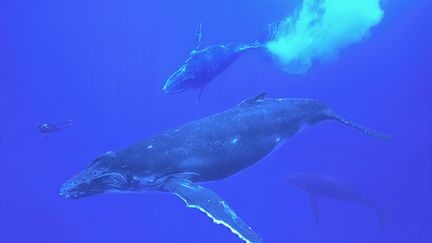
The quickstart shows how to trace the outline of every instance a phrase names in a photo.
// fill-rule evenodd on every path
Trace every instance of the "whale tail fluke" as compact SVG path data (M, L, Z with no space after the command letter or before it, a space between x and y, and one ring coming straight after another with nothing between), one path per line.
M388 135L363 126L355 123L340 116L336 115L331 115L329 118L340 122L346 125L354 128L370 136L383 140L390 140L391 137Z
M255 46L259 46L259 53L264 60L269 63L277 63L277 59L275 58L274 54L271 53L267 46L267 43L271 41L271 40L275 38L275 34L277 33L277 29L279 28L279 24L278 22L274 22L267 25L267 28L264 33L263 33L259 36L258 40L254 42Z

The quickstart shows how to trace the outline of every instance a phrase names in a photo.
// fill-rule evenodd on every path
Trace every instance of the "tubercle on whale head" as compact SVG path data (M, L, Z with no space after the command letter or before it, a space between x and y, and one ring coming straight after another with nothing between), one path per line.
M108 153L95 159L87 168L79 173L63 184L59 192L59 195L65 198L76 199L81 198L108 191L113 190L121 191L126 190L134 186L134 181L129 178L127 172L122 168L120 164L116 163L116 155L113 153Z

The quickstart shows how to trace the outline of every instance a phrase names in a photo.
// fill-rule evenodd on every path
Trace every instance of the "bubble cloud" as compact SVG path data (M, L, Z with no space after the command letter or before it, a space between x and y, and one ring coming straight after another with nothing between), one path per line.
M341 50L353 44L361 41L368 36L370 29L374 26L380 23L384 13L380 6L380 0L304 0L301 6L291 15L287 17L275 26L272 32L272 38L265 45L270 54L281 66L286 71L290 73L304 73L309 70L313 63L317 61L324 61L336 58Z

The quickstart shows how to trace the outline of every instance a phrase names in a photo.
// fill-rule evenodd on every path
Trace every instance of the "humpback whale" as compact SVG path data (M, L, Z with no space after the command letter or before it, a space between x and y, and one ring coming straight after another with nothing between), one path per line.
M163 91L170 94L179 93L192 88L199 89L201 96L202 91L207 84L224 71L240 57L248 51L261 47L260 43L246 44L241 43L219 44L211 45L201 49L202 28L200 23L197 28L195 39L195 48L190 52L189 56L186 60L166 81L163 87Z
M140 192L153 190L173 193L183 200L188 207L198 209L203 212L216 223L224 225L243 240L247 242L264 242L261 238L242 220L226 202L215 193L201 185L200 183L222 179L230 176L260 161L281 145L285 141L293 136L304 127L311 126L325 120L334 120L355 128L369 135L380 138L386 137L377 132L355 124L339 116L327 105L317 100L292 98L284 99L276 99L264 98L266 94L262 93L254 97L245 100L233 107L221 112L157 134L117 152L109 152L97 158L82 171L63 184L59 192L61 197L75 199L90 196L95 194L113 191Z
M240 43L211 45L201 50L200 45L202 37L201 24L198 25L195 40L195 48L190 52L189 56L183 65L167 79L163 87L164 93L179 93L192 88L200 89L200 95L207 84L224 71L241 56L250 50L258 49L263 57L269 61L276 64L284 71L294 74L304 74L317 62L324 62L335 59L342 50L365 39L369 34L371 28L380 23L383 15L379 0L353 0L349 1L343 0L303 0L299 7L280 21L269 25L263 36L256 41L244 44Z
M302 172L287 176L288 183L296 187L300 188L309 193L311 206L315 220L318 225L320 224L319 205L317 197L323 197L343 201L350 201L370 208L376 212L379 218L381 229L383 228L383 223L384 219L383 211L358 191L358 190L347 183L327 175L315 172Z

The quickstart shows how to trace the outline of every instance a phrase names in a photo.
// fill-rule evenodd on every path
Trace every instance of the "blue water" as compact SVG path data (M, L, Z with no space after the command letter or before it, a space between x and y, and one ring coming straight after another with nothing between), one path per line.
M338 123L328 122L318 125L288 141L282 148L261 162L227 179L205 184L228 202L237 213L267 242L402 242L432 242L432 137L432 104L431 27L431 1L383 1L384 18L367 39L344 50L336 60L314 66L304 75L290 75L262 59L258 53L248 53L208 86L197 103L198 91L191 90L178 95L164 95L161 90L164 81L184 60L192 48L196 24L203 23L203 44L255 40L265 29L267 24L286 16L301 1L228 1L106 1L23 1L2 0L0 4L0 180L0 242L63 242L67 243L96 242L242 242L226 228L215 224L198 210L188 209L180 199L167 193L103 194L77 200L68 200L57 196L60 186L95 158L109 150L118 150L160 131L221 111L263 91L271 97L299 97L316 98L326 102L340 114L359 123L391 135L392 139L387 142L374 139ZM384 231L380 232L377 218L371 210L351 203L321 199L321 227L316 226L309 207L309 200L306 193L287 184L283 177L298 171L319 171L349 182L385 208L388 214ZM55 122L73 118L75 126L46 138L35 127L44 122Z

